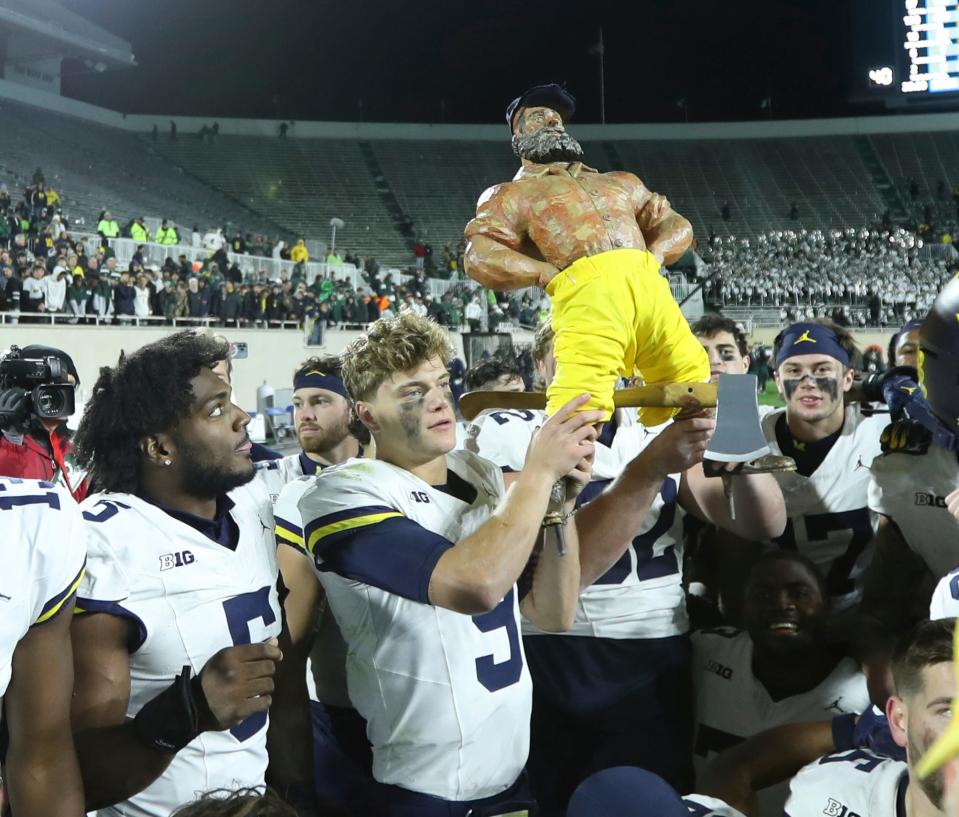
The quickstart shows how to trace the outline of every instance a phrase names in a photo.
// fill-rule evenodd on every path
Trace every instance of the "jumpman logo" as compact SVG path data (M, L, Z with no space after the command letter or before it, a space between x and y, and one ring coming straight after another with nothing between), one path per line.
M270 531L271 529L270 527L263 522L262 518L258 517L257 517L263 531Z
M841 699L842 701L843 696L840 696L831 704L825 707L824 711L829 711L835 709L835 711L842 714L846 711L839 706Z
M817 341L809 336L810 330L806 330L799 338L794 341L793 346L797 345L803 342L817 343Z
M917 388L917 387L902 386L901 389L911 396Z

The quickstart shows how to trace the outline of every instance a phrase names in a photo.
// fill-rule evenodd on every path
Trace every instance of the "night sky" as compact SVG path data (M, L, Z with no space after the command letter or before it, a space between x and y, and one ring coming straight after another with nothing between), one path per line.
M686 97L691 121L763 119L760 100L770 94L775 118L838 116L857 112L847 104L851 26L846 0L741 0L613 0L609 2L548 0L406 0L391 3L369 0L167 0L163 3L122 0L63 0L64 5L132 43L139 68L102 74L64 72L64 94L129 113L410 122L499 122L507 102L529 84L552 80L564 82L580 103L575 121L599 122L599 58L590 52L603 25L606 56L606 122L682 121L684 115L676 101Z

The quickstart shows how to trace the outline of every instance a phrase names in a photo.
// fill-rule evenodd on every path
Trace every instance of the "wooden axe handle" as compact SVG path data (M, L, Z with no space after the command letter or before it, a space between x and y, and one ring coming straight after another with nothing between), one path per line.
M614 403L616 407L672 407L676 408L713 407L717 404L717 386L709 383L670 383L672 384L649 385L618 390L614 391ZM465 420L470 421L482 412L492 409L509 410L543 410L546 406L546 393L535 392L473 391L462 395L459 402L460 411Z

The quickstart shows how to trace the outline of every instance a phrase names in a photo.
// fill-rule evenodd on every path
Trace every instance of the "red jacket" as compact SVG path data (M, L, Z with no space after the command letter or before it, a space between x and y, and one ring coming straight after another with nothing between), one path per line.
M82 471L78 468L72 455L73 446L70 438L64 427L57 431L67 471L66 476L55 461L49 444L29 435L22 437L5 433L0 436L0 476L41 480L51 482L70 491L78 502L85 498L89 486Z

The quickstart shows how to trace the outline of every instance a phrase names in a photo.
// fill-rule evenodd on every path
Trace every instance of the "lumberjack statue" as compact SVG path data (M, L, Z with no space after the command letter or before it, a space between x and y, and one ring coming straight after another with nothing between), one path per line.
M600 408L610 417L617 378L638 375L648 384L706 382L711 374L706 353L689 328L659 268L678 259L690 245L693 231L688 221L673 210L664 196L650 192L636 176L627 172L599 172L582 163L582 147L565 131L564 124L573 114L575 99L562 88L554 84L533 87L511 103L506 112L514 150L523 163L513 180L491 187L479 199L476 216L466 227L465 271L476 281L496 291L539 285L551 296L556 374L547 392L547 411L550 415L575 396L588 391L593 399L580 410ZM671 408L644 408L639 415L646 426L662 423L676 412Z

